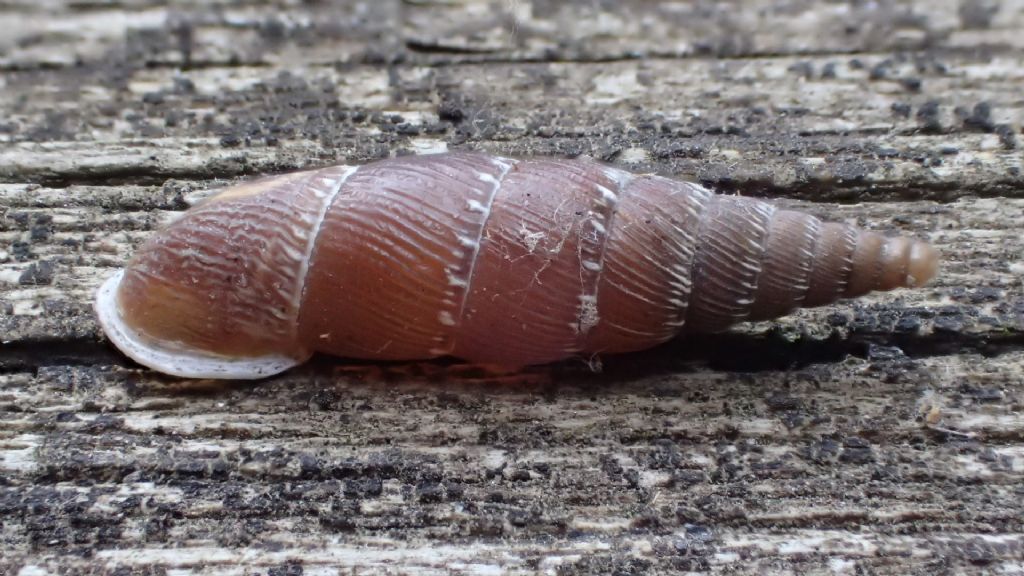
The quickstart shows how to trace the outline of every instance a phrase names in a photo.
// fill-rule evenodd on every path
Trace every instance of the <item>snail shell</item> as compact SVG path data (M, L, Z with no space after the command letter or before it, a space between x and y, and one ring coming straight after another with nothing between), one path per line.
M627 172L588 160L511 160L471 152L390 159L358 167L337 166L267 178L231 187L198 205L143 244L127 266L101 286L95 303L99 319L109 339L127 355L152 369L189 378L259 378L286 370L317 352L363 359L408 360L452 356L472 362L510 366L541 364L580 354L629 352L651 347L685 332L718 332L740 321L766 319L878 290L919 286L935 274L939 257L928 244L905 238L889 238L747 198L716 195L696 184Z

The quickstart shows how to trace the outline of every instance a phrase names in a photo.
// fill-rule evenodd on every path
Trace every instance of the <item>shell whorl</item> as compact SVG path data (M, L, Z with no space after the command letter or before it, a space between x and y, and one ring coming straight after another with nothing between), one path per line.
M357 168L333 167L265 179L230 188L201 204L149 240L133 258L116 287L106 285L97 298L97 311L109 338L134 358L160 370L186 376L259 377L303 360L313 351L371 359L420 359L451 355L470 361L515 366L548 362L579 354L623 352L648 348L682 332L716 332L742 321L768 319L872 291L919 285L935 275L938 257L930 245L906 238L890 238L747 198L715 195L695 184L647 175L635 175L588 160L509 160L468 152L387 160ZM260 367L246 373L246 358Z

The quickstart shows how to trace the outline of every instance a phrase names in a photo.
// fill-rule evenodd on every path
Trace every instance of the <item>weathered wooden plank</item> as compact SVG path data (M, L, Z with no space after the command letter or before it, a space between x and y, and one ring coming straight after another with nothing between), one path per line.
M1024 409L1024 260L1021 139L1024 6L1020 0L942 2L598 2L500 1L201 2L9 0L0 7L0 141L0 546L0 572L338 573L631 573L691 571L734 573L1014 573L1024 571ZM627 168L695 178L726 192L775 197L788 206L886 231L903 231L932 240L945 254L944 270L933 286L800 313L790 318L620 358L584 359L510 378L439 364L376 366L324 358L265 383L185 382L141 370L103 343L89 307L92 291L146 236L208 190L252 174L448 148L473 148L514 155L589 154Z
M735 373L671 368L658 377L563 375L517 386L466 380L427 365L418 372L395 368L384 387L371 374L347 371L320 379L300 372L262 385L226 386L191 395L122 369L46 368L33 377L4 377L2 390L18 410L5 412L6 441L3 471L15 484L0 491L8 508L24 511L12 521L42 552L51 547L97 544L106 551L82 562L186 567L246 560L259 567L301 558L305 569L338 562L367 567L386 560L439 569L453 560L524 569L540 563L625 563L730 567L755 573L760 562L787 560L793 569L832 558L881 569L899 562L877 552L940 556L951 566L969 566L979 551L987 564L1012 566L1020 554L1023 535L1005 530L1019 524L1020 441L1024 423L1012 405L1024 359L1018 351L1002 358L1002 368L978 374L976 357L911 359L897 354L736 378ZM159 544L164 539L189 545L172 555ZM20 479L36 478L36 488L19 490ZM73 510L78 520L68 525L60 509ZM118 552L139 537L148 543Z
M731 58L771 54L858 54L983 46L991 50L1014 51L1023 47L1018 31L1024 23L1020 0L954 2L950 0L922 3L909 0L868 3L821 3L805 0L781 4L773 0L734 2L563 2L543 0L476 0L411 2L350 0L327 3L262 2L176 2L170 8L161 2L119 0L111 2L6 2L0 22L9 33L0 44L0 68L71 67L80 62L114 58L171 66L231 66L239 64L271 64L292 61L331 63L386 61L399 57L423 61L466 60L604 60L658 56L709 56Z
M56 183L123 180L159 182L168 177L217 177L372 158L457 145L516 155L585 153L643 169L694 176L713 185L759 193L831 198L954 198L964 195L1019 195L1024 176L1018 135L1024 114L1019 93L1024 61L1015 57L957 56L893 64L888 77L874 78L868 68L892 59L871 55L858 62L784 57L734 61L674 60L604 63L521 63L474 66L329 69L318 67L231 68L181 72L164 69L138 71L116 84L104 73L66 90L53 91L38 72L11 73L6 104L9 147L0 153L0 179ZM924 86L910 91L899 83L912 77Z

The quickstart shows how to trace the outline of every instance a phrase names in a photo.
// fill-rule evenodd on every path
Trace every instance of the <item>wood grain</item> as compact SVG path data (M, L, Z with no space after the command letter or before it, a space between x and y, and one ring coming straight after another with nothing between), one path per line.
M1023 100L1024 3L1018 0L688 3L507 1L195 2L18 0L1 3L0 86L0 541L0 573L467 573L891 573L896 575L1024 571L1024 247ZM250 175L444 149L473 149L518 156L586 154L628 169L696 179L725 193L762 196L823 217L929 238L945 255L943 273L926 289L874 296L635 355L584 359L510 378L448 364L370 365L323 358L279 378L255 384L190 383L155 375L132 364L103 342L90 308L92 291L148 234L210 190Z

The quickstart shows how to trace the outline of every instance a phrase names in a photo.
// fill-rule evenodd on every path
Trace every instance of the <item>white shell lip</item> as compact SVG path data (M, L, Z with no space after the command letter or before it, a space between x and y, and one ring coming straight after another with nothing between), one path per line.
M260 379L281 373L308 360L284 355L269 355L254 357L229 357L216 355L175 343L159 343L145 337L124 322L117 304L117 288L124 274L124 270L120 270L102 284L97 293L94 306L99 322L107 337L120 351L140 364L166 374L187 378L224 379Z

